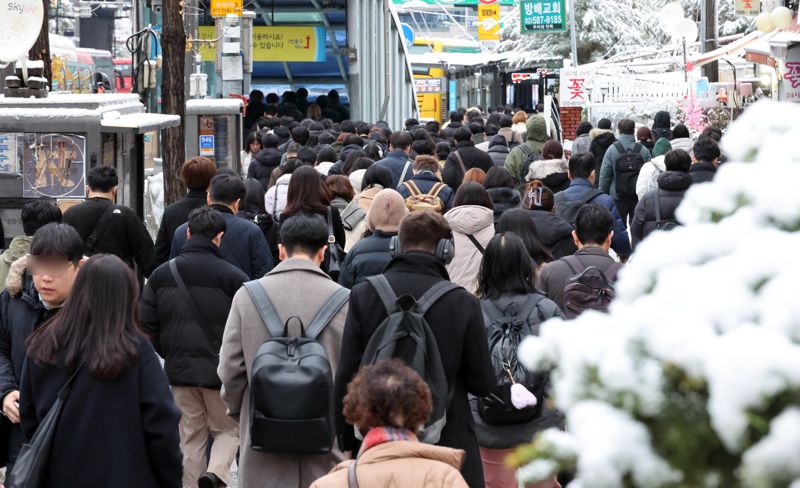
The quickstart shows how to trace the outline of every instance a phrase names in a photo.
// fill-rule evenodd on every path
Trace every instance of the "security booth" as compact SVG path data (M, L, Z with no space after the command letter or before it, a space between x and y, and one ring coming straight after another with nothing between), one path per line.
M145 134L180 125L179 116L145 113L137 95L123 94L50 94L45 98L22 98L0 97L0 214L5 230L6 241L22 233L21 209L27 200L44 197L54 198L63 210L84 200L86 196L86 171L101 164L117 168L120 180L116 203L130 207L143 217Z
M187 159L197 155L211 158L215 161L218 168L227 167L241 174L242 131L244 106L241 99L195 99L186 101L185 124L186 153Z

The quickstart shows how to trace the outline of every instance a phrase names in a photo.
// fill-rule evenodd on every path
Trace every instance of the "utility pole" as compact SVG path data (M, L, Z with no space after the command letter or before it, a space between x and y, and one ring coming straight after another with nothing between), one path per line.
M182 125L164 130L162 139L163 149L164 197L165 204L172 203L185 195L185 189L180 178L180 170L185 158L185 138L184 134L185 112L185 78L186 38L182 16L183 2L176 0L168 0L163 2L163 28L161 40L163 56L163 66L161 94L162 102L162 113L180 115Z
M569 0L569 19L570 27L571 49L571 61L572 67L578 66L577 47L576 20L575 22L575 0Z
M717 49L718 45L717 10L716 0L702 0L701 19L702 34L701 39L703 52L709 52ZM706 64L703 68L704 73L710 83L719 82L719 74L718 61Z

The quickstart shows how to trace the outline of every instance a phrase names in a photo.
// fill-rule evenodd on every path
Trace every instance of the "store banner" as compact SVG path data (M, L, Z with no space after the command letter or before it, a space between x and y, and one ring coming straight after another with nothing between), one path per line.
M593 71L589 69L575 68L566 68L560 70L560 96L559 101L561 107L582 107L589 103L589 91L590 81L593 75Z
M760 13L761 7L761 0L735 0L735 11L737 15L744 16L750 16L755 17Z

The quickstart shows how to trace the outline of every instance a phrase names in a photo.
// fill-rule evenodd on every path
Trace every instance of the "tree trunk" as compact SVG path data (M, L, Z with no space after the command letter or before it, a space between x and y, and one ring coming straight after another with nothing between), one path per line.
M185 195L185 188L180 178L180 170L185 158L185 139L184 134L185 112L185 67L184 63L186 38L178 0L166 0L163 4L163 30L161 38L161 42L163 53L163 64L161 93L162 105L162 113L179 115L182 122L180 126L164 130L162 139L163 155L164 197L165 204L172 203Z
M52 69L49 45L49 8L50 0L43 0L43 5L44 11L42 27L36 42L30 50L28 57L32 60L44 60L44 70L43 75L48 81L49 86L52 88Z

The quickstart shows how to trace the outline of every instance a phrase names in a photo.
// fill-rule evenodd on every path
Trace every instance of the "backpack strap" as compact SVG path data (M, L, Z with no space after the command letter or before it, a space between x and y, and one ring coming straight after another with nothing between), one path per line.
M329 298L312 320L306 331L305 336L314 340L319 335L349 299L350 290L344 288L340 288Z
M430 195L436 198L438 198L440 193L442 192L446 185L444 185L444 184L440 182L435 184L434 185L428 193Z
M481 301L485 306L485 313L492 321L501 319L504 315L502 311L496 305L493 300L486 299Z
M518 146L526 159L529 155L533 153L533 149L531 147L524 143L523 143Z
M97 221L85 243L85 249L88 254L93 252L99 240L103 235L108 225L113 214L116 209L116 205L112 202L103 212Z
M404 166L404 168L401 174L398 186L398 188L404 183L406 175L410 166L411 166L412 162L408 159Z
M357 467L357 460L354 460L348 467L348 488L359 488L356 471Z
M264 289L258 281L254 280L243 284L250 295L262 320L273 337L282 337L284 331L281 325L281 320L275 308Z
M640 154L641 152L642 146L640 143L636 143L633 147L631 151L634 154Z
M486 253L484 248L474 235L470 234L466 234L466 236L472 243L482 255Z
M377 293L386 310L387 314L391 314L395 310L396 306L397 297L387 280L383 274L379 274L379 275L368 277L367 280L373 287Z
M627 151L620 141L618 141L613 144L613 145L617 150L620 155L626 153Z
M606 270L605 275L608 281L612 282L616 282L618 274L624 267L624 263L615 262L609 266Z
M453 155L454 154L457 161L458 162L461 169L464 174L467 172L465 165L461 156L458 151L454 151Z
M516 315L521 318L527 322L528 318L538 306L542 300L546 297L538 293L532 293L520 309Z
M587 204L592 200L597 197L603 194L601 190L594 188L584 194L584 195L580 200L582 204ZM560 193L558 194L562 193L564 192L558 192Z
M441 298L446 294L461 287L449 281L445 280L436 284L427 291L417 302L417 308L419 313L424 316L431 306L432 306Z
M582 272L581 270L585 270L586 266L581 262L577 256L572 255L568 256L562 257L562 261L566 263L574 275L576 275Z
M170 271L176 283L179 290L190 309L195 319L203 332L211 344L216 347L220 342L220 338L213 334L208 328L203 315L200 311L199 307L186 286L184 281L177 268L176 258L169 261Z
M421 195L422 193L419 189L417 185L412 181L414 180L410 180L408 181L403 183L409 191L411 195L412 196Z

